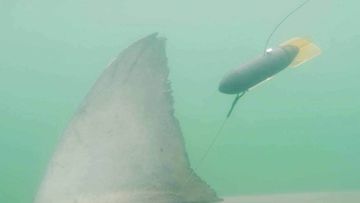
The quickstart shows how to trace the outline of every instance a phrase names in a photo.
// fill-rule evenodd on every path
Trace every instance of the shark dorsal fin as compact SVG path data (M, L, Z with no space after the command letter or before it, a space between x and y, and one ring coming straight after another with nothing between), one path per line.
M177 120L174 116L174 112L170 85L168 81L168 70L165 49L165 40L154 34L138 41L126 49L110 65L98 80L71 121L60 142L49 165L35 202L40 203L133 203L154 202L158 203L215 202L219 201L214 191L193 172L186 154L183 137Z

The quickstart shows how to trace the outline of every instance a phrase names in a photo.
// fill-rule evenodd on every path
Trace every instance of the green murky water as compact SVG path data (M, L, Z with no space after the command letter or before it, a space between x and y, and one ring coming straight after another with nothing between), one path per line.
M168 55L171 72L170 77L174 92L176 114L182 126L191 162L197 165L202 154L206 149L225 116L233 97L221 94L217 90L218 83L224 73L260 53L270 31L288 12L303 1L297 0L224 0L220 1L160 0L147 1L143 0L74 0L0 0L0 203L29 203L35 194L47 162L61 133L84 96L110 60L131 43L152 32L157 32L168 38ZM274 36L270 45L275 45L295 36L308 36L323 49L321 56L296 69L287 69L269 82L255 89L242 98L220 137L204 162L196 170L220 195L329 191L343 191L360 189L360 64L359 60L360 32L358 9L360 2L356 0L313 0L284 24Z

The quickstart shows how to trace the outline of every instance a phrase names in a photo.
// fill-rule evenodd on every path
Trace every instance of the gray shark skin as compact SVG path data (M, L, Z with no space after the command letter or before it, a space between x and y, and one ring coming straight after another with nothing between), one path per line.
M170 86L168 80L168 71L165 47L165 39L159 38L155 33L136 42L121 53L103 73L85 99L64 133L58 146L48 166L46 173L34 202L39 203L142 203L150 202L159 203L207 203L220 201L213 190L195 174L191 168L185 150L183 137L177 120L174 116L174 112Z

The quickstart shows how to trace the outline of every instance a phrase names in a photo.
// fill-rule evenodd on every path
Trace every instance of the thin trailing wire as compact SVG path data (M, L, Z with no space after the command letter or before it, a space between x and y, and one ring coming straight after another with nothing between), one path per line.
M236 98L234 100L228 113L226 117L227 118L229 118L230 117L232 112L238 101L241 97L245 95L246 91L242 92L241 94L237 94Z
M284 17L276 26L270 34L266 41L264 50L264 54L265 54L271 39L274 34L285 21L291 16L304 6L312 0L305 0L303 3L298 6Z
M212 141L207 149L200 159L198 164L195 168L195 170L198 169L206 158L212 148L216 142L220 135L222 131L223 130L227 120L228 120L227 116L223 121L217 132L212 140Z
M228 120L228 117L226 117L221 124L221 125L215 135L211 143L205 152L202 156L200 160L197 165L193 168L195 172L198 169L206 158L212 148L216 142L220 135L222 131L223 130L227 120ZM188 177L185 181L185 183L188 183L190 181L191 177L192 176L188 176Z
M245 95L246 92L242 92L242 93L237 95L234 100L228 113L226 117L221 124L218 130L212 140L209 146L204 153L199 161L199 162L196 168L195 169L199 168L208 155L211 150L219 137L221 134L227 121L231 114L235 106L240 98Z

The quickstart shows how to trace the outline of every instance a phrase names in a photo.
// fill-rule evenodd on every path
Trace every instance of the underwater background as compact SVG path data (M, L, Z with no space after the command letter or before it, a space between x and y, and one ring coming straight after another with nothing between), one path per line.
M105 0L101 1L89 0L0 0L0 203L30 203L35 195L48 162L59 138L80 103L100 74L118 53L138 39L155 32L167 38L167 49L172 87L175 101L175 113L181 124L189 157L198 174L222 196L229 195L360 190L360 51L359 0L313 0L285 22L272 39L270 45L274 46L295 36L308 36L323 50L322 55L296 68L287 69L268 82L254 89L241 99L219 138L205 160L200 164L200 160L224 119L234 97L217 92L218 84L223 74L262 53L266 39L276 24L303 0L225 0L219 1L191 0Z

